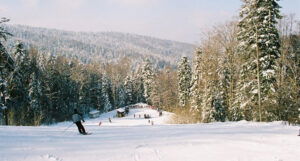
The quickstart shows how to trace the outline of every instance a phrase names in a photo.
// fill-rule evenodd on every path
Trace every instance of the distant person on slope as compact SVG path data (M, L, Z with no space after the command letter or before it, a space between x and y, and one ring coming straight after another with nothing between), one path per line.
M84 123L85 122L82 116L82 114L78 113L77 109L74 109L74 114L72 115L72 119L73 121L77 126L80 134L85 134L83 135L87 134L81 122L81 119Z

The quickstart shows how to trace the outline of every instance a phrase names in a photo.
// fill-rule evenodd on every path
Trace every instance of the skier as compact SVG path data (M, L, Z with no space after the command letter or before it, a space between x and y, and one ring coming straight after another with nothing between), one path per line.
M87 134L81 122L81 119L84 123L85 122L82 116L82 114L78 113L77 109L74 109L74 114L72 115L72 119L73 121L77 126L80 134L86 135Z

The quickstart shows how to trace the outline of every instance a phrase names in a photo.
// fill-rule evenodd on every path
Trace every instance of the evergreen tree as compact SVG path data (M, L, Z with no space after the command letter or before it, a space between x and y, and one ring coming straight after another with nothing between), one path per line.
M215 94L214 85L212 81L205 76L205 79L203 83L203 93L201 97L202 101L201 102L201 109L202 107L201 116L201 122L206 122L204 123L211 122L215 121L214 116L215 111L214 104L214 98Z
M109 83L109 79L108 77L104 75L102 78L102 90L101 94L102 93L103 109L106 112L112 110L113 108L112 104L110 99L109 92L111 89L111 84Z
M246 98L247 94L246 94L244 89L243 86L243 77L240 77L238 80L237 85L238 89L237 87L234 91L235 93L235 100L233 102L232 106L229 110L229 120L232 121L237 121L241 120L246 119L245 113L245 109L243 104L242 104L244 100L248 99Z
M224 61L226 61L226 59L224 60L222 60L220 67L217 72L218 72L218 76L217 93L214 97L213 102L214 103L212 103L215 110L214 114L214 118L216 121L220 121L224 122L227 118L228 114L228 97L230 84L230 80L229 76L230 76L229 70L226 66Z
M60 105L61 107L61 99L62 90L65 90L65 87L63 87L63 82L61 82L61 75L58 70L57 64L58 58L52 55L47 59L46 65L46 69L47 73L46 73L44 81L45 81L45 92L47 96L48 102L47 112L47 116L45 118L45 122L50 123L54 123L59 120L62 116L61 110Z
M150 96L151 102L151 104L157 107L159 107L160 103L160 97L158 89L158 86L156 81L155 80L152 84L152 91Z
M7 101L8 103L9 97L7 87L7 81L3 78L2 77L2 73L0 76L0 114L1 119L0 119L0 124L4 124L8 125L8 117L7 112L8 109L7 105L8 107ZM6 123L1 123L2 121ZM2 119L3 117L3 120L1 120Z
M7 40L7 37L12 35L8 32L7 32L1 24L9 21L8 19L4 18L3 17L1 21L0 19L0 112L2 112L2 116L3 114L5 121L4 119L6 126L8 123L8 114L7 110L8 103L7 103L10 98L9 99L8 88L8 77L13 70L14 68L14 62L11 56L7 51L5 47L3 46L2 42Z
M183 107L187 105L188 105L190 96L191 72L191 68L188 61L187 57L183 57L179 63L178 66L178 86L179 104L182 108Z
M10 120L14 120L13 124L22 125L26 125L26 121L31 120L30 114L26 111L29 111L28 106L29 101L28 88L30 78L31 70L30 60L29 56L28 51L24 49L24 46L22 42L17 42L14 53L16 62L15 64L15 68L9 79L9 93L11 100L13 103L13 108L10 112L12 117L13 116L15 117Z
M80 78L84 78L80 81L79 92L79 107L82 108L96 108L99 110L101 110L102 106L102 89L101 78L99 78L98 82L97 80L93 80L93 75L89 73L88 72L86 69L80 69L82 70L80 74ZM96 102L94 102L97 106L95 107L92 102L93 97ZM92 89L91 87L92 85ZM92 93L92 97L91 95Z
M143 86L144 88L144 98L146 99L146 103L151 104L153 104L153 100L150 98L156 97L154 96L155 80L155 76L154 71L149 59L147 59L142 69Z
M201 95L202 95L200 87L201 88L200 80L201 78L201 65L202 61L201 59L202 53L201 49L197 49L196 52L193 71L192 76L192 85L190 91L191 89L191 110L194 115L196 115L196 117L200 117L201 115Z
M117 93L116 91L117 95L116 98L115 103L117 107L123 107L127 105L127 100L126 95L127 97L124 85L120 85L117 89Z
M243 0L244 3L240 13L241 20L239 23L240 30L238 34L240 56L242 57L243 61L241 73L242 78L241 80L239 92L247 95L242 98L249 98L241 100L241 105L244 110L251 112L249 119L260 120L271 120L273 108L276 106L275 92L276 94L276 83L275 74L277 69L276 60L280 55L280 50L279 52L280 45L278 32L276 28L277 19L281 17L279 11L280 6L278 5L277 0Z
M8 37L8 36L12 36L12 34L7 31L2 25L4 23L9 22L9 19L5 18L1 18L0 23L0 43L2 47L2 41L1 43L2 40L6 41Z
M141 70L142 69L138 70L136 74L134 75L133 80L133 99L134 101L132 102L137 103L141 102L145 103L146 102L146 98L144 96L145 91L144 86L144 84Z
M125 92L125 99L126 97L125 102L125 104L128 105L135 103L133 101L133 89L134 91L133 86L133 82L131 76L127 76L125 79L124 86L125 90L124 88Z
M42 77L42 73L38 64L38 51L32 48L27 52L29 52L30 58L31 74L29 78L29 85L28 89L29 97L29 110L31 118L30 123L31 125L35 125L36 126L41 124L42 123L43 115L42 101L44 96L43 95L43 90L41 81Z
M223 122L225 121L227 116L226 113L226 108L224 106L225 102L224 104L224 99L221 97L215 97L217 98L213 99L212 105L214 109L213 117L215 121L219 121Z
M44 81L45 85L45 92L47 96L48 105L46 111L48 115L45 118L45 122L49 123L53 123L59 121L63 121L68 120L68 116L73 110L78 101L79 96L78 95L79 87L77 83L73 80L71 78L72 63L68 62L64 57L60 56L56 57L52 56L47 60L46 69L47 73L46 73ZM83 112L87 112L85 108Z
M85 92L88 92L88 98L84 98L87 99L86 104L89 108L91 108L101 110L101 104L102 98L101 100L102 88L101 79L98 74L91 73L89 79L88 86L86 90L88 90Z
M37 126L38 125L40 125L43 115L42 112L41 103L42 91L41 87L41 83L35 72L33 72L30 77L29 89L29 93L30 103L29 101L30 108L30 112L33 120L33 124Z

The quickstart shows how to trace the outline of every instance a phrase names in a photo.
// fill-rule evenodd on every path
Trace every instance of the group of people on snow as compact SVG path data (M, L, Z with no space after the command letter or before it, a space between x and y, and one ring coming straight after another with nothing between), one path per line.
M79 110L75 109L74 108L74 112L72 116L72 120L74 124L76 124L77 127L80 134L86 135L88 134L85 129L83 125L82 126L82 122L86 122L85 121L82 114L77 111ZM148 114L144 114L144 118L147 119L149 119L152 117ZM154 125L154 122L149 120L148 121L148 123L151 123L151 125ZM108 120L111 124L112 122L111 118L108 118ZM159 111L159 116L163 115L162 114L162 111ZM135 113L134 115L134 119L136 117ZM141 116L139 113L139 118L141 118ZM100 121L99 126L102 124ZM129 113L129 108L128 111Z

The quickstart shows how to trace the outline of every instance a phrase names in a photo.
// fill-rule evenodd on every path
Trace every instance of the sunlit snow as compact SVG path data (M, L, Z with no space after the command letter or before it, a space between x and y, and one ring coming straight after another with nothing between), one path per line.
M3 161L201 161L294 161L299 160L300 156L299 148L300 144L298 133L299 127L285 125L281 122L265 123L258 123L242 121L238 122L215 123L188 125L173 125L167 124L168 120L173 114L164 112L162 117L159 117L157 111L149 108L142 108L140 109L131 109L129 115L123 118L114 118L116 111L106 113L95 119L87 119L84 125L87 131L92 132L92 135L79 135L77 129L74 124L68 129L66 128L73 123L65 122L50 126L31 127L19 126L0 126L0 160ZM152 116L150 120L155 125L151 125L148 119L143 118L144 113ZM112 123L109 123L108 118L111 118Z

